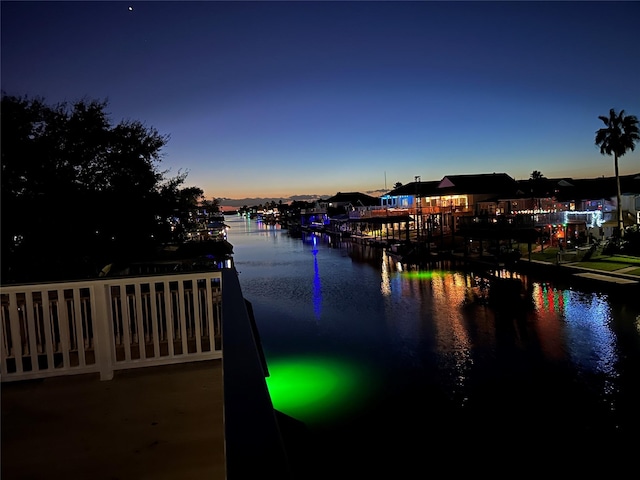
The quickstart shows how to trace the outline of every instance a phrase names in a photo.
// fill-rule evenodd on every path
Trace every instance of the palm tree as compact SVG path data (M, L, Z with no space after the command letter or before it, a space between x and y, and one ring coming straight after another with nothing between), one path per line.
M539 194L539 190L541 190L544 185L543 180L547 179L540 171L534 170L531 174L529 180L530 187L532 195L532 204L534 201L535 196Z
M602 128L596 131L595 144L600 147L600 154L614 156L615 173L617 188L617 212L618 230L620 238L624 235L624 230L621 201L621 191L619 175L618 159L626 153L635 149L635 143L640 140L640 135L638 125L638 118L633 115L626 115L623 109L617 115L614 109L610 109L609 116L599 116L598 118L605 124L605 128Z

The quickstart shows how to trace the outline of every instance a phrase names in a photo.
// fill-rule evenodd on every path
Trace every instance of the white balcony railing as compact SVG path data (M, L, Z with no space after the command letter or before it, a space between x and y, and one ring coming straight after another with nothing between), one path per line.
M4 286L0 289L1 321L0 343L1 355L0 372L2 381L22 380L72 374L99 373L102 380L112 379L114 370L222 358L221 332L222 276L220 272L208 272L171 275L101 279L62 283Z

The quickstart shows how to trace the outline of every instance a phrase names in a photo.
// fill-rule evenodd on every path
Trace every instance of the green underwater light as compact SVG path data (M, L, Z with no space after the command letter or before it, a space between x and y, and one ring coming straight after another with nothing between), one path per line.
M267 384L274 408L279 411L308 424L329 422L351 414L358 410L371 393L373 385L373 377L366 369L351 361L343 359L318 356L298 356L275 359L268 362L269 377L266 378Z
M434 270L425 270L427 271L419 270L410 270L402 272L402 275L409 278L426 279L430 279L434 277L442 276L442 272Z

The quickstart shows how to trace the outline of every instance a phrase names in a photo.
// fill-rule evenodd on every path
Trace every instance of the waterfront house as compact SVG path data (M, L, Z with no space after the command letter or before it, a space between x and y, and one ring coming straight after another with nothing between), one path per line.
M465 249L479 236L509 243L512 239L501 237L514 235L518 241L541 241L555 245L560 241L569 242L569 246L612 236L617 227L616 177L604 177L592 179L544 178L517 181L503 173L470 175L448 175L437 181L421 182L417 176L416 181L398 187L380 198L380 208L395 211L403 211L411 217L410 227L418 238L446 240L447 245L453 247L462 242ZM621 203L625 227L640 225L640 174L620 176L622 196Z
M323 231L328 223L328 216L326 207L319 202L316 202L312 207L303 209L300 210L300 221L301 229L307 231Z
M590 179L576 179L565 177L561 178L541 179L519 181L520 189L525 195L518 200L511 203L513 215L532 216L537 228L542 232L542 236L554 244L563 239L573 243L591 238L600 239L611 237L617 228L617 190L615 177L601 177ZM625 227L640 224L640 174L620 176L622 208Z
M333 216L342 213L347 213L355 208L377 206L380 202L379 198L358 192L338 192L337 194L325 200L319 201L319 204L325 207L329 216Z
M563 179L562 185L558 190L558 199L564 203L564 211L579 212L586 214L593 212L600 212L598 218L599 222L597 230L591 221L590 227L594 229L594 234L600 238L606 238L612 236L618 227L617 215L618 211L617 198L617 189L615 177L599 177L591 179ZM621 202L622 215L624 227L640 224L640 173L638 174L620 176Z
M401 209L414 218L416 223L415 227L421 236L431 237L436 236L453 236L461 222L461 218L477 215L498 215L506 208L500 204L500 198L517 196L518 186L516 181L505 173L454 175L445 176L441 180L423 182L419 180L403 185L381 197L381 204L383 208Z

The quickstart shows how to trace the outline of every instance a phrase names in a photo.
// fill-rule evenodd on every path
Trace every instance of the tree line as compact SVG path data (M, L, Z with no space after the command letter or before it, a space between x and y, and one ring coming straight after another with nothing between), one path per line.
M96 276L108 263L145 260L154 257L161 246L176 239L177 226L184 225L189 210L195 208L203 199L203 190L198 187L183 187L187 174L181 172L171 177L160 168L163 148L170 138L136 120L124 120L114 124L107 113L107 102L84 99L71 103L48 105L43 99L11 96L2 92L1 133L2 138L1 165L1 283L76 279Z

